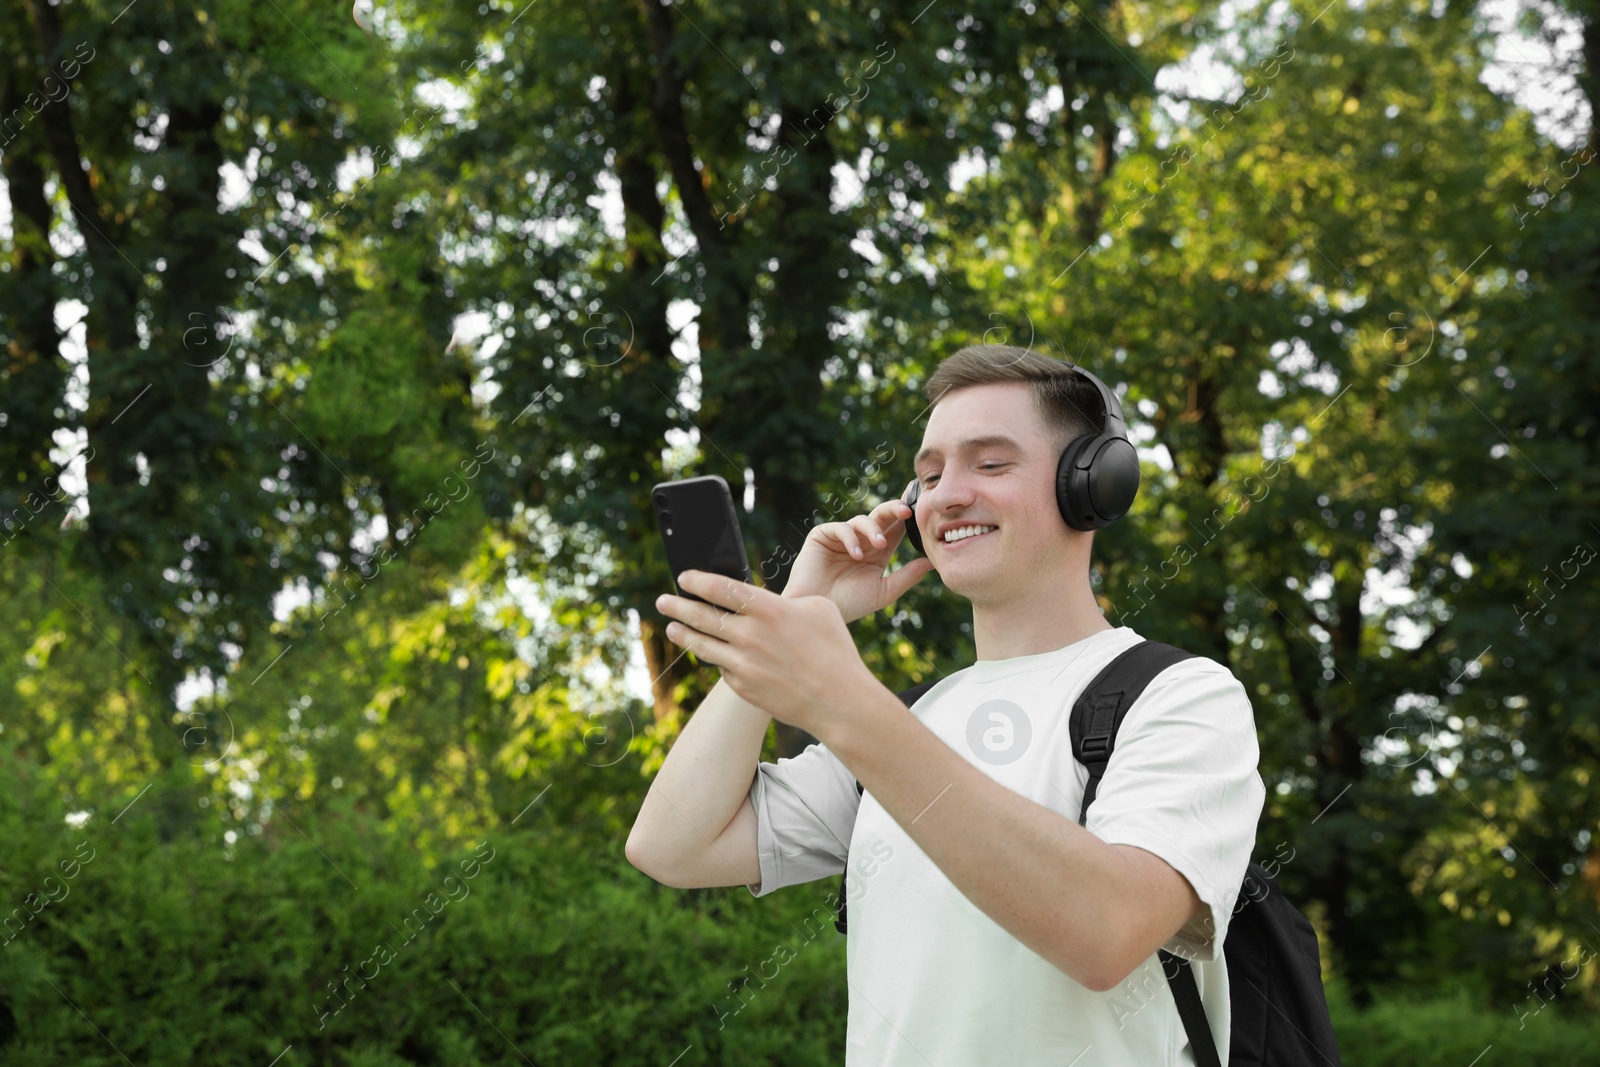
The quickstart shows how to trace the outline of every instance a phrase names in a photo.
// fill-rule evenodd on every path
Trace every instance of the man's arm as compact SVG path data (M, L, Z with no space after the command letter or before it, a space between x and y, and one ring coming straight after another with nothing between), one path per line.
M880 684L851 715L837 717L828 737L818 738L846 765L964 896L1010 934L1079 983L1094 991L1110 991L1206 907L1186 878L1163 860L1140 847L1108 844L1062 815L1000 785L953 751Z
M662 882L711 880L714 884L759 884L762 878L752 834L747 851L716 844L742 808L759 766L760 752L772 716L740 698L725 680L719 680L686 724L654 778L625 846L625 855L635 867Z

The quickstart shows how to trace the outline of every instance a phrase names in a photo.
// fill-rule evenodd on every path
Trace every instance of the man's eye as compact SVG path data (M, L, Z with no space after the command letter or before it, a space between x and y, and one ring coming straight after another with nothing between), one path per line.
M930 473L924 476L922 484L924 489L931 486L934 480L938 479L938 475ZM996 469L1006 466L1006 463L996 462L980 465L980 469Z

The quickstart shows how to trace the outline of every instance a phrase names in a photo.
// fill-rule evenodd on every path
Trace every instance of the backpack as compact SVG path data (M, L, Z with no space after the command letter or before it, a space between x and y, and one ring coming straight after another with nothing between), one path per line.
M1224 956L1230 986L1230 1030L1229 1067L1341 1067L1341 1059L1322 985L1319 946L1311 922L1282 895L1273 876L1253 860L1249 865L1227 931ZM1167 668L1196 654L1163 643L1143 641L1120 654L1090 682L1071 709L1070 728L1074 757L1090 771L1078 820L1082 827L1114 748L1116 733L1125 715L1152 680ZM1222 1067L1190 964L1186 959L1162 949L1158 952L1198 1067ZM897 693L908 708L941 678ZM844 879L841 875L836 929L847 934ZM857 781L858 796L865 788Z

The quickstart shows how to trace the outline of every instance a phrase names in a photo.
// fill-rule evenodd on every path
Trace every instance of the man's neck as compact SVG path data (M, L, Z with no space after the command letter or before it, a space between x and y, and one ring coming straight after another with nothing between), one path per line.
M1115 627L1106 620L1086 581L1080 581L1069 593L1052 586L1042 586L1030 592L1025 600L974 605L973 626L978 661L1008 659L1054 651Z

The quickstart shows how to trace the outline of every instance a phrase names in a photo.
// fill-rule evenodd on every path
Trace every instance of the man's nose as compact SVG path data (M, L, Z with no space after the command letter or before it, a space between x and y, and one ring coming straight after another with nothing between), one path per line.
M937 516L944 510L954 507L963 506L972 502L973 491L970 482L958 476L952 477L942 473L936 483L929 489L922 492L919 496L919 505L926 501L931 515Z

